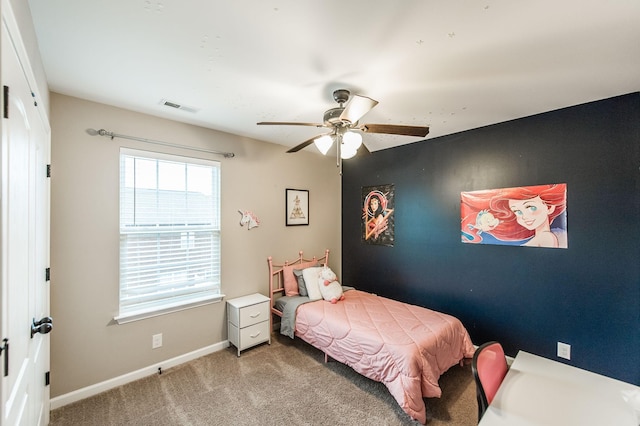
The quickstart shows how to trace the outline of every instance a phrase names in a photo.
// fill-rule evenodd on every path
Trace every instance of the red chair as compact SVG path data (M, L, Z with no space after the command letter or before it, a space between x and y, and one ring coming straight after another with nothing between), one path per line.
M484 344L477 348L474 354L472 362L472 369L476 384L476 390L478 405L478 420L479 422L497 392L508 370L508 366L506 360L503 348L500 343L493 341Z

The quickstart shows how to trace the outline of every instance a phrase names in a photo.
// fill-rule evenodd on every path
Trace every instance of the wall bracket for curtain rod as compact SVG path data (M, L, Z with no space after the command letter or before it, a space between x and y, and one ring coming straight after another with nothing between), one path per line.
M193 147L155 140L119 134L112 132L107 131L104 129L97 130L93 129L87 129L87 134L94 136L98 135L108 137L113 140L115 138L121 138L139 141L149 143L196 151L210 153L218 155L221 155L225 158L232 158L236 155L232 152L224 152Z

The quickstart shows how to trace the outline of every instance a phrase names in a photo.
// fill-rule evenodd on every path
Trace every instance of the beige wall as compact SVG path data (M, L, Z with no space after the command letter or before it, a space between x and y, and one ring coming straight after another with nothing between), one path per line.
M56 324L51 336L51 396L56 397L226 340L225 303L218 303L121 325L114 324L113 318L118 312L118 247L119 148L123 146L219 160L222 164L222 285L227 298L258 292L268 295L267 256L291 260L300 249L310 254L321 253L326 247L332 251L330 266L340 273L340 179L333 160L314 153L285 154L285 146L266 143L52 93L50 97L52 136L51 219L51 313ZM285 188L309 189L310 193L310 226L285 227ZM123 139L89 136L87 128L108 130L121 134L236 153L233 159ZM261 226L250 231L239 225L239 209L250 209L261 219ZM163 347L151 350L151 335L163 333Z

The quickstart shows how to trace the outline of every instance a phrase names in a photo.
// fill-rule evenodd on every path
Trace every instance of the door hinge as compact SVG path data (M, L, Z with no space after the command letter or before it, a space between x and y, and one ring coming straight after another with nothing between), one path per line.
M9 103L9 86L4 86L3 89L3 117L8 119L9 117L8 107Z
M2 342L3 344L0 348L0 353L1 355L4 351L4 377L7 377L9 373L9 347L8 338L4 338Z
M46 169L46 177L49 178L51 177L51 164L47 164Z
M45 386L49 386L50 384L50 373L48 370L45 374Z
M45 281L50 281L50 269L49 267L45 269Z
M35 93L31 92L31 95L34 100L34 106L37 107L38 105L36 99L35 99L36 97Z

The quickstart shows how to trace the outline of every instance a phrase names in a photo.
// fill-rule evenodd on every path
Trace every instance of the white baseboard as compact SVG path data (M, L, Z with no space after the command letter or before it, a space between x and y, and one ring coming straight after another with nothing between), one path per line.
M55 397L50 400L50 407L52 410L89 397L96 395L100 393L151 375L158 373L158 368L167 369L193 360L198 358L221 350L229 346L229 341L224 341L160 362L149 366L102 382Z

